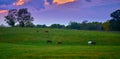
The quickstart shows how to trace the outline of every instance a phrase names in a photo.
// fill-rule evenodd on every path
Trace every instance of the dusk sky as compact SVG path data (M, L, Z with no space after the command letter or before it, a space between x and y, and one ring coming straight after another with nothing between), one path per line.
M37 24L43 24L50 25L54 23L63 24L67 25L70 21L83 22L81 21L87 20L91 22L92 21L96 21L103 22L108 20L112 18L110 18L110 13L111 13L116 10L119 9L120 9L120 0L0 0L0 24L6 24L6 22L4 20L4 16L7 15L7 11L10 9L17 9L24 8L28 8L28 9L31 13L34 18L34 22L32 23Z

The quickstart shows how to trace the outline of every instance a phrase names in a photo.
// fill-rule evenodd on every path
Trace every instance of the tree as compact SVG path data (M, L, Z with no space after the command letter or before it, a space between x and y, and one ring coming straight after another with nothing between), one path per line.
M25 25L25 27L35 27L35 25L31 22L27 22Z
M88 23L87 28L88 26L88 30L102 30L102 23L98 22L90 22L92 23Z
M66 27L69 29L78 29L79 31L80 27L80 23L74 22L70 22L68 26Z
M8 24L9 25L12 27L15 25L17 18L17 10L16 9L13 9L9 10L9 11L7 16L5 16L5 20Z
M82 21L82 23L80 25L81 28L79 29L86 30L88 29L88 22L89 21L86 20Z
M34 18L30 16L32 15L30 14L32 13L28 12L27 8L23 8L18 10L17 9L13 9L9 10L8 14L9 15L5 16L5 20L8 24L9 25L12 27L15 26L16 21L17 22L19 22L19 26L22 27L28 26L26 27L30 26L30 27L34 25L32 22Z
M53 24L49 27L52 28L65 28L65 25L55 24Z
M102 30L102 23L98 22L91 22L83 21L80 25L80 29L85 30Z
M116 31L120 31L120 10L117 10L112 13L111 14L112 19L110 21L109 19L110 26L110 30Z
M17 19L19 23L20 27L25 27L26 24L31 23L32 23L33 19L33 17L31 17L31 13L29 12L28 12L27 8L21 8L23 9L19 9L18 14L18 18Z
M42 25L38 24L37 26L36 24L36 27L41 28L46 28L48 27L44 24Z
M109 21L107 21L102 24L103 30L108 31L110 30L109 24L110 25Z
M42 28L46 28L48 27L44 24L43 23Z
M67 27L68 29L72 29L83 30L102 30L102 23L98 22L93 22L83 21L82 23L72 22L71 21Z

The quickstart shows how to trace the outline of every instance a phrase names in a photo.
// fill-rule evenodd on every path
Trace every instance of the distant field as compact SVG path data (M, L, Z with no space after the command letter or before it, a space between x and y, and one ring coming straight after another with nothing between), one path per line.
M76 30L72 30L58 29L40 28L0 28L0 59L120 59L120 32L116 32L98 31L92 31ZM95 45L90 46L87 44L88 40L91 40L96 41L97 44ZM48 44L45 42L48 40L52 40L53 42ZM62 44L57 44L58 41L62 41ZM49 32L47 33L44 31L48 30ZM36 32L37 31L39 32Z

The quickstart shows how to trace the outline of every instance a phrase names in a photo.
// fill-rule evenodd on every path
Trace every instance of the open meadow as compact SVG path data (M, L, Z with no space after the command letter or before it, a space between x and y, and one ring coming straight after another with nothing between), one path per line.
M0 59L120 59L120 32L110 31L112 32L104 31L95 31L79 30L75 30L59 29L41 28L0 28ZM90 40L95 41L96 43L96 45L88 45L88 43L86 43ZM48 43L47 44L47 40L51 40L53 42ZM61 42L61 44L58 44L58 42ZM47 31L49 32L44 32Z

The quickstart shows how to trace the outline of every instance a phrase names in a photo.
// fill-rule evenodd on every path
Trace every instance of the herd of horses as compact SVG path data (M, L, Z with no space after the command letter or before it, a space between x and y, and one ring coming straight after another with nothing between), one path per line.
M53 40L47 40L46 43L48 43L48 44L53 42L51 41ZM60 41L58 41L57 44L62 44L62 42Z
M49 44L53 42L52 40L46 40L46 43ZM62 44L62 41L58 41L57 44ZM49 31L47 30L43 31L46 33L49 33ZM39 32L37 29L36 32Z
M88 43L88 45L95 45L97 43L94 41L89 40ZM46 43L49 44L53 42L52 40L46 40ZM62 41L57 41L57 44L62 44ZM50 31L46 30L43 32L47 33ZM40 32L38 30L35 32ZM92 43L89 43L90 42Z

